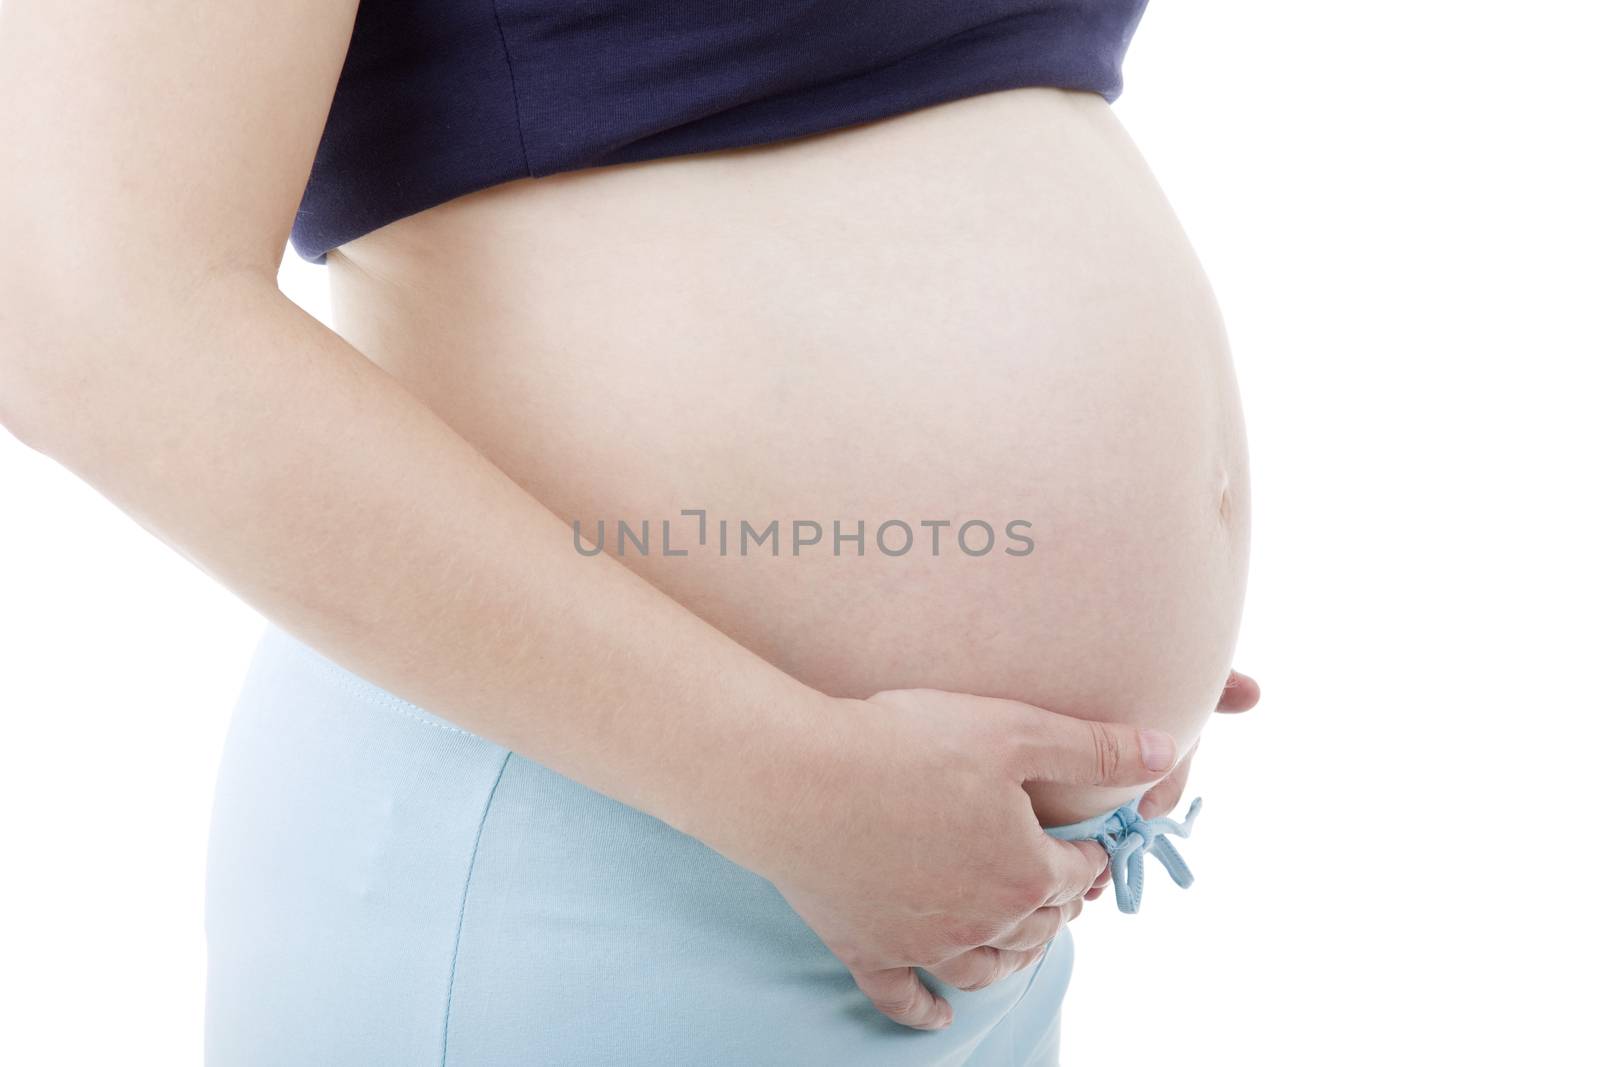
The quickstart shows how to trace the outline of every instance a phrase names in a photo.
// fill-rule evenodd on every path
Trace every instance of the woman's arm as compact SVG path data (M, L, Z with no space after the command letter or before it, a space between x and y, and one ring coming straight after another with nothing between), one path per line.
M619 565L578 556L568 529L388 376L279 293L273 277L341 60L354 2L280 4L6 4L0 88L3 112L7 348L0 396L17 435L78 474L261 611L341 662L493 739L680 824L717 807L730 822L749 808L733 802L758 781L770 781L777 755L805 744L804 715L823 713L815 694L719 634ZM684 796L687 765L713 771Z
M937 1025L942 1010L905 965L923 965L959 984L983 985L1017 966L1060 922L1058 905L1080 896L1105 861L1092 850L1054 842L1036 825L1021 781L1041 777L1125 785L1160 777L1141 763L1136 732L976 698L950 698L921 716L916 696L879 707L824 697L761 660L610 559L580 557L565 526L391 378L277 292L274 276L347 45L356 0L283 0L275 4L5 0L0 21L0 416L20 439L58 460L275 622L384 687L613 797L657 815L780 884L886 1012L911 1025Z

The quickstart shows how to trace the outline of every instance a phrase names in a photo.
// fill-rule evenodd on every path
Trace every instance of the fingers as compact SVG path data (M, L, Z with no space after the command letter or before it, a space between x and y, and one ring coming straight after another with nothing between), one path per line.
M1056 891L1043 903L1045 907L1064 907L1082 897L1094 884L1097 878L1108 868L1108 856L1101 846L1091 841L1062 841L1050 837L1053 846L1050 852Z
M1248 676L1233 671L1226 682L1216 710L1220 712L1233 713L1247 711L1255 707L1261 696L1259 684Z
M1170 813L1177 805L1185 789L1194 753L1198 746L1198 741L1184 757L1170 775L1147 791L1139 804L1139 814L1146 819L1159 817Z
M1059 906L1040 907L993 945L975 947L927 970L937 978L958 989L969 991L985 988L1037 963L1064 924L1082 914L1083 900L1075 897ZM909 967L866 972L852 971L856 984L882 1014L903 1026L934 1031L948 1026L954 1017L949 1002L930 991Z
M880 1012L893 1021L911 1028L930 1030L941 1029L949 1025L953 1018L953 1012L948 1002L932 993L917 976L911 967L865 972L851 971L858 986Z
M1016 951L1027 951L1043 945L1055 936L1069 917L1065 906L1046 906L1035 910L1009 931L989 943L992 948Z
M1044 946L1057 935L1065 924L1078 916L1082 909L1082 898L1073 898L1059 905L1047 905L1036 910L1010 931L990 942L990 947L1014 951L1027 951Z
M958 989L969 991L985 988L1037 962L1047 946L1040 945L1024 951L1000 949L989 946L980 946L961 954L929 970L934 976Z
M1171 770L1177 758L1176 743L1172 736L1162 731L1046 713L1035 722L1022 746L1022 780L1049 780L1079 787L1116 787L1142 785L1156 781Z

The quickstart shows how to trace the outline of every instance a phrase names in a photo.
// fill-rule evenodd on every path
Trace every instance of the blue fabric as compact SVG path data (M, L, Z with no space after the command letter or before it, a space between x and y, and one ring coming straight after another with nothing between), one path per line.
M291 240L301 256L321 263L327 250L404 216L498 183L572 170L772 142L875 120L968 96L1031 85L1091 91L1113 100L1121 91L1121 62L1147 0L363 0Z
M1143 855L1152 852L1180 887L1187 888L1193 883L1192 873L1166 835L1188 837L1201 806L1201 799L1195 797L1182 823L1163 817L1148 820L1139 815L1137 799L1112 812L1075 824L1046 828L1046 832L1062 840L1094 840L1108 853L1117 903L1122 913L1136 913L1140 906L1144 884Z
M965 992L922 976L955 1007L954 1024L939 1032L898 1027L873 1010L840 963L770 883L660 821L507 751L373 685L271 627L261 640L237 703L218 780L208 861L206 1046L210 1067L440 1067L657 1067L682 1064L697 1067L1045 1067L1056 1063L1061 1006L1074 963L1070 936L1058 934L1038 963L983 990Z

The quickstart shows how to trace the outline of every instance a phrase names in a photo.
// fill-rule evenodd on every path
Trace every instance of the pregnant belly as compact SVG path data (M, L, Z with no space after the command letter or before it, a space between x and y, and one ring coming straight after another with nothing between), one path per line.
M894 687L930 687L1012 698L1075 715L1164 727L1186 746L1196 738L1228 670L1243 592L1249 507L1242 425L1226 346L1206 282L1157 185L1099 97L1030 88L978 97L843 131L771 146L589 171L502 186L393 224L331 256L338 329L417 393L537 498L578 527L572 551L604 550L770 661L826 692L855 697ZM1035 800L1048 822L1084 818L1125 798L1039 789Z

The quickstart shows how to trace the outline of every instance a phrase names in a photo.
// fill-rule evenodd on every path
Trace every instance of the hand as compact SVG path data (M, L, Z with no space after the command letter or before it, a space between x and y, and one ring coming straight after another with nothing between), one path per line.
M1198 739L1169 775L1145 793L1139 807L1140 815L1147 819L1163 816L1173 811L1183 794L1194 754L1198 747ZM1230 673L1216 708L1219 713L1236 713L1250 710L1258 703L1261 693L1257 681L1236 671ZM1111 880L1107 869L1098 876L1093 885L1084 895L1085 900L1097 900Z
M880 693L864 701L835 701L818 728L835 731L830 767L814 769L800 812L782 820L781 858L761 870L852 974L861 989L882 1013L906 1027L941 1029L954 1018L950 1003L932 993L912 970L918 966L961 990L982 988L1036 962L1108 862L1105 852L1093 842L1062 842L1044 833L1023 783L1046 780L1078 787L1132 787L1156 781L1172 769L1176 742L1163 732L1071 718L1025 704L931 690L903 690Z

